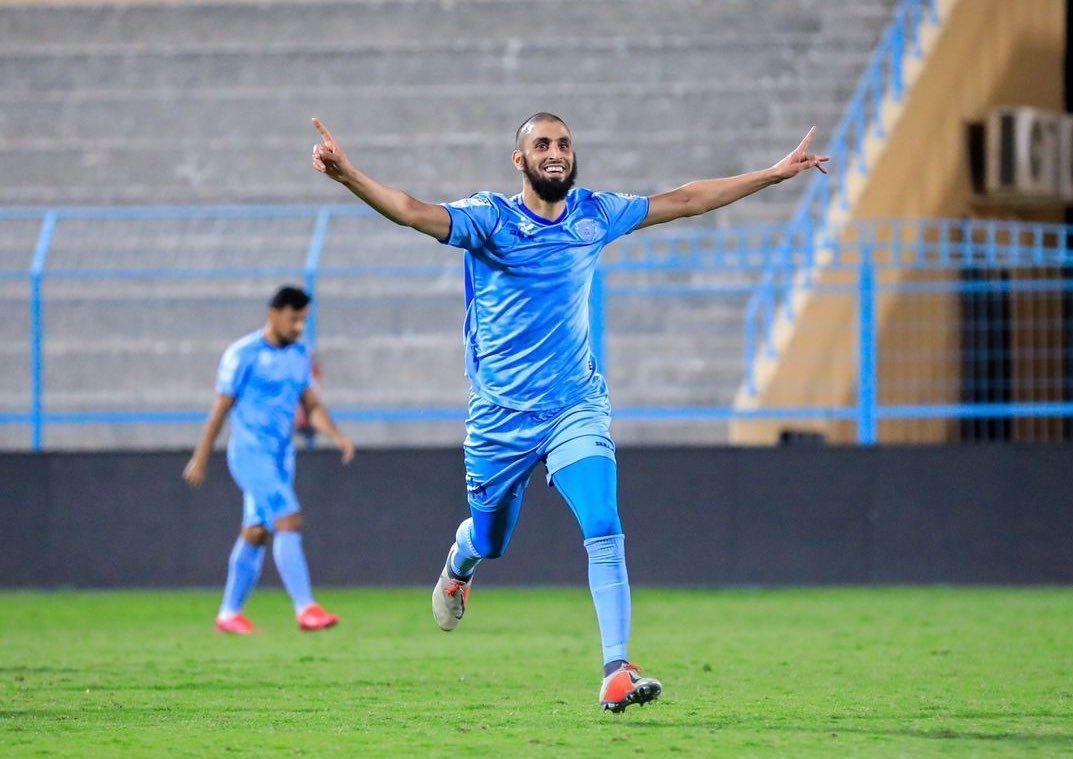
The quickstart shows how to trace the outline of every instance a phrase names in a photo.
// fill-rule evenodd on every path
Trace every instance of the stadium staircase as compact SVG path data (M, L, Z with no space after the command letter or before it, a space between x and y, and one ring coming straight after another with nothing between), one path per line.
M783 350L794 340L802 314L817 291L814 284L832 257L833 246L857 212L857 204L869 181L869 169L882 159L890 138L905 109L906 100L959 0L919 0L898 5L895 19L884 34L844 113L836 126L828 148L834 159L831 177L812 177L786 227L794 250L786 251L793 260L789 273L777 270L782 264L772 265L764 275L768 283L783 280L769 289L756 287L746 308L746 319L752 319L759 337L734 398L734 406L741 411L762 407L766 387L775 375ZM766 309L772 313L764 325L759 313ZM805 248L812 250L810 255L802 254ZM772 297L777 305L764 302Z

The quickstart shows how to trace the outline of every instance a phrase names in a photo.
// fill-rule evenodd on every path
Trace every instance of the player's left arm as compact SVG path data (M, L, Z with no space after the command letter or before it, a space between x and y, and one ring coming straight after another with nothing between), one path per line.
M649 212L638 228L664 223L681 218L699 215L727 205L770 186L791 178L812 167L826 173L823 163L829 160L829 156L810 154L808 148L815 131L814 125L795 150L769 168L730 177L694 181L666 193L649 197Z
M354 453L353 443L340 432L332 420L326 407L312 387L306 387L301 396L301 402L311 426L317 431L329 437L342 453L342 464L347 464L353 459Z

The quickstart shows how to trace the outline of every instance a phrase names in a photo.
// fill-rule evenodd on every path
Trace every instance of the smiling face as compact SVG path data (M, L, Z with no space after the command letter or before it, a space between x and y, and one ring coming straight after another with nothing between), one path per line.
M539 114L526 121L518 131L513 161L517 169L523 173L524 180L543 202L554 203L562 201L573 185L577 175L577 162L574 154L571 134L565 123L550 114Z

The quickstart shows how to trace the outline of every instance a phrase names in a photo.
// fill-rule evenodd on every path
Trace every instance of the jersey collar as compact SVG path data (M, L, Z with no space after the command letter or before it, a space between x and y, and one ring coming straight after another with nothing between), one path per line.
M531 220L543 226L551 226L561 223L566 217L570 210L573 189L566 197L566 205L561 215L555 220L549 220L538 215L531 211L524 203L521 193L514 196L512 200L517 207Z

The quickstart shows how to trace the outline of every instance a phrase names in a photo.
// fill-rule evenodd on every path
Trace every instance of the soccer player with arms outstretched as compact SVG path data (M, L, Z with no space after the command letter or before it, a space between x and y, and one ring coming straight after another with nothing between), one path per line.
M228 576L215 627L222 632L247 635L257 630L243 612L245 602L259 578L269 537L273 535L272 552L280 577L293 602L299 628L309 632L337 625L338 616L325 611L314 599L300 532L304 524L293 485L295 472L294 419L300 402L313 428L329 437L342 452L342 464L350 463L354 453L352 442L339 432L313 388L311 362L306 347L298 341L303 332L311 297L299 288L284 285L271 298L266 326L230 344L221 358L216 381L217 396L199 442L182 475L195 488L203 483L210 453L226 418L231 422L226 459L233 479L243 492L244 508L241 532L230 555Z
M323 141L313 147L312 167L339 182L386 218L464 250L466 371L471 387L464 448L470 516L460 524L432 598L433 616L443 630L454 630L465 612L474 573L480 561L501 557L510 541L532 471L543 462L549 483L559 492L579 522L589 561L589 582L601 636L604 668L599 705L614 712L655 699L663 688L657 680L643 676L627 657L631 607L622 529L617 506L617 474L608 391L590 347L588 302L592 278L603 247L636 229L708 212L813 168L822 169L827 157L807 153L815 128L811 129L796 149L770 168L732 177L695 181L663 194L641 197L573 188L578 168L571 131L562 119L544 111L527 118L517 130L512 160L522 179L522 192L512 197L486 191L447 205L429 204L371 178L356 168L322 122L312 119Z

